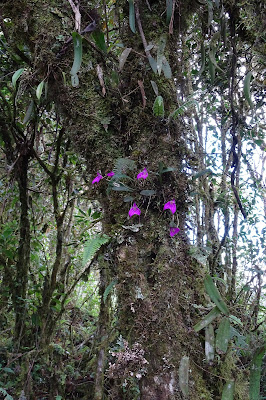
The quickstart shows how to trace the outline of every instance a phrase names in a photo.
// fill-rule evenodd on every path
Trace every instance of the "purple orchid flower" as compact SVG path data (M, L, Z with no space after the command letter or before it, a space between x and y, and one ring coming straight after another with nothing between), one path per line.
M136 203L133 203L133 205L130 209L128 214L130 218L134 215L135 215L135 214L140 216L141 212L141 210L137 207Z
M111 177L115 175L116 174L112 171L108 173L107 172L107 176Z
M172 237L180 231L181 230L177 227L170 227L170 237Z
M144 170L137 175L137 179L142 179L140 178L146 179L148 176L148 172L146 168L144 168Z
M97 171L97 176L93 179L92 184L93 186L94 183L98 183L102 178L103 180L103 176L98 172Z
M176 205L175 200L170 200L172 201L167 202L164 206L163 210L169 209L172 213L173 215L176 211Z

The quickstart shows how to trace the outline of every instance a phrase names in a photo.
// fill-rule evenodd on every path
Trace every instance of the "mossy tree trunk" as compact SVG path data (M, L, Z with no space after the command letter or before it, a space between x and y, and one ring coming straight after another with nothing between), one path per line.
M172 35L167 36L165 52L176 80L152 73L144 48L145 42L158 44L162 34L168 33L168 27L161 15L165 12L165 2L155 2L150 13L146 2L138 2L137 24L142 34L133 34L127 24L128 2L122 0L118 6L118 13L122 11L120 23L120 39L126 47L133 49L122 71L118 72L118 60L115 53L104 54L92 45L89 36L85 34L83 60L80 72L80 85L76 88L64 83L64 73L69 74L73 60L72 45L67 46L64 53L60 52L61 43L56 39L63 35L68 39L74 29L72 10L67 1L36 1L32 3L21 1L14 2L7 1L1 8L5 18L11 18L16 29L10 29L9 40L12 47L25 46L31 54L28 69L33 72L30 84L36 87L44 78L48 83L48 101L54 102L61 117L61 122L76 149L85 157L90 180L100 169L103 173L110 171L118 157L129 158L134 161L139 172L146 166L150 176L145 182L139 181L132 175L135 200L142 212L140 219L136 215L128 222L129 203L123 201L122 192L112 191L107 196L106 187L101 181L91 192L91 197L99 200L104 212L103 226L105 233L112 237L112 248L110 252L110 276L118 282L116 286L118 315L117 330L132 349L142 349L144 356L138 358L137 351L129 351L127 365L121 364L123 374L119 369L119 360L115 361L115 371L112 376L113 392L122 397L122 385L126 379L133 379L136 384L130 387L126 398L133 399L139 389L142 400L154 400L183 399L178 374L181 357L190 356L190 398L212 398L202 379L202 372L195 367L203 359L202 348L192 327L196 319L193 304L201 302L202 272L189 258L189 246L186 234L187 192L187 177L183 171L184 163L189 157L186 145L186 124L182 120L175 122L163 117L154 116L153 107L155 96L150 81L156 81L158 92L164 99L165 117L178 107L177 94L182 98L182 88L186 84L182 62L182 42L179 37L185 30L185 25L177 24ZM169 211L163 211L164 203L175 199L177 207L173 222ZM82 18L83 29L90 21L87 2L81 2ZM183 6L182 15L184 21L198 4L192 1ZM168 233L171 221L180 228L180 233L172 238ZM96 73L98 66L102 68L107 94L103 95L102 83ZM155 194L151 197L139 194L144 189L153 190ZM160 166L174 168L161 175ZM98 366L102 356L99 351Z

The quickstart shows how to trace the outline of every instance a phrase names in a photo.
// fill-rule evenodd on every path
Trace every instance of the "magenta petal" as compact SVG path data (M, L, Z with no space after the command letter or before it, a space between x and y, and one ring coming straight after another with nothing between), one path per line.
M176 227L170 227L170 235L172 238L175 234L179 233L180 229Z
M107 176L111 177L115 175L116 174L112 171L108 173L107 172Z
M141 210L137 207L136 203L133 203L133 205L130 209L128 214L130 218L134 215L137 214L135 215L139 215L141 214Z
M176 205L175 200L172 200L168 202L164 205L164 209L163 210L169 209L172 213L173 215L176 211Z
M93 179L92 184L93 186L94 183L98 183L102 178L103 180L103 176L98 172L96 177Z
M146 179L148 176L148 172L146 168L144 170L137 175L137 179L142 179L140 178Z

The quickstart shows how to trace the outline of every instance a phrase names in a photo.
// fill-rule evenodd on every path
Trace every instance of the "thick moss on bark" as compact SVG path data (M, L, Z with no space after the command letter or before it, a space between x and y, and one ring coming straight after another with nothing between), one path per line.
M199 288L202 275L201 269L190 260L188 240L185 233L187 206L187 178L183 171L183 161L187 156L185 123L154 117L152 108L155 96L149 80L155 80L164 101L166 117L177 107L175 86L173 82L153 73L143 51L143 44L139 35L133 35L127 28L125 34L121 36L125 46L134 48L122 72L118 73L118 59L95 51L85 41L82 67L79 73L80 85L77 89L70 86L68 74L65 85L62 72L69 74L73 60L72 45L67 48L63 56L57 57L60 47L60 34L69 37L73 28L71 7L64 8L67 2L19 1L16 13L29 16L28 23L26 17L19 21L12 11L11 2L7 2L4 9L22 31L20 40L31 50L31 63L38 78L32 77L34 86L46 77L49 84L48 97L55 102L65 129L77 151L85 157L89 174L88 181L99 169L104 173L111 170L115 160L119 157L128 157L135 162L139 169L148 168L150 175L144 186L134 180L133 186L137 193L135 200L142 209L141 226L137 233L123 227L127 224L128 203L124 202L119 193L113 192L107 197L105 186L100 184L90 192L90 196L99 198L104 212L103 228L106 234L112 234L112 254L113 262L110 266L110 279L117 277L118 319L117 330L131 345L140 344L145 351L145 357L149 363L142 372L139 386L142 400L166 400L183 398L178 382L179 363L183 356L189 356L192 367L189 390L190 398L211 400L212 396L202 372L198 367L204 357L199 337L192 329L198 317L192 305L204 301ZM157 43L166 26L160 17L165 10L165 2L156 2L152 13L146 12L146 2L141 2L141 16L147 42L153 41ZM189 15L199 5L194 0L182 5L178 27L168 40L166 51L174 59L179 36ZM170 218L168 212L162 212L164 202L176 199L178 222L181 232L176 238L169 238L169 228ZM96 71L97 63L102 69L107 93L104 97ZM156 194L150 201L139 193L142 188L155 190ZM158 175L159 161L168 167L174 167L176 171ZM144 109L138 79L143 82L147 103ZM182 87L183 72L181 68L177 73L177 86ZM16 42L20 34L13 29L11 41ZM127 9L128 2L122 1L121 6ZM182 68L177 55L175 64ZM114 73L120 78L115 82Z

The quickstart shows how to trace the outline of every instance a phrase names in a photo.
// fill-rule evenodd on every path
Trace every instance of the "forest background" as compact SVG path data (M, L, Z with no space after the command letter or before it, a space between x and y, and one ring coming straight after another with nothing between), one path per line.
M190 0L186 1L122 0L85 1L63 0L3 0L0 5L0 156L0 397L4 399L89 399L167 400L182 399L263 400L266 392L265 358L265 225L266 209L265 186L265 61L266 23L264 2L257 0Z

